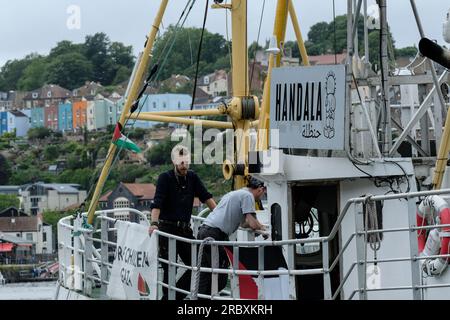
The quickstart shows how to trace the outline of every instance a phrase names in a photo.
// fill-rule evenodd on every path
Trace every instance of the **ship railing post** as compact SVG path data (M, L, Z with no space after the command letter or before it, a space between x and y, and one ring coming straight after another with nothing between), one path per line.
M84 231L83 234L84 240L85 242L83 262L84 268L84 279L83 292L85 296L90 296L92 292L92 284L93 280L89 277L93 277L93 267L91 261L93 257L93 241L91 240L93 235L91 231Z
M156 300L160 300L161 292L162 294L162 289L161 285L158 284L161 278L161 276L160 272L161 268L159 262L157 263L156 282ZM160 236L158 232L153 232L151 236L156 238L155 240L157 248L156 252L157 258L158 260L159 256L159 238Z
M408 213L410 229L409 236L410 245L409 243L410 250L411 264L412 290L412 295L414 300L422 300L422 290L417 287L421 285L421 281L420 260L415 259L418 253L418 243L416 231L413 227L415 226L416 222L416 206L414 198L408 198Z
M284 245L284 250L287 250L288 266L289 284L290 290L289 295L289 299L292 300L296 300L296 295L297 291L296 284L296 276L290 272L295 269L295 252L296 244L287 244L289 245Z
M233 272L231 275L231 282L230 280L231 286L231 294L234 300L235 299L240 299L239 280L239 278L237 274L236 275L236 270L239 270L239 246L235 245L233 247L233 255L232 268Z
M196 243L191 243L191 267L196 268L191 271L191 282L190 286L191 290L190 291L192 296L193 289L195 288L196 275L198 271L199 272L197 269L198 262L197 253L197 247Z
M328 241L324 241L322 244L322 250L323 270L323 280L324 296L324 300L331 300L332 296L331 291L331 283L329 269L329 245Z
M169 251L168 254L168 258L169 262L167 270L168 270L168 286L169 284L168 293L168 299L171 300L175 300L176 298L176 291L173 289L176 285L176 266L171 263L171 262L176 263L177 261L176 244L176 239L175 239L171 237L168 240L168 247Z
M211 244L211 265L213 269L215 269L219 268L219 258L218 247L215 243ZM219 274L214 270L215 271L212 271L211 294L211 300L218 292L218 278Z
M108 241L108 227L109 223L106 219L102 219L105 217L104 216L103 214L101 217L101 272L100 276L101 280L101 287L100 291L102 297L106 296L107 286L106 287L106 282L108 279L108 268L107 263L109 263L109 247L106 241Z
M77 216L73 223L73 254L73 286L74 290L79 291L83 290L82 280L83 274L83 268L82 263L83 259L83 255L81 251L83 249L80 237L81 220L81 216Z
M367 300L367 294L365 286L366 274L365 275L366 270L365 265L366 264L365 257L365 246L366 248L365 238L363 232L364 232L363 211L362 203L353 204L355 209L355 214L356 238L356 252L358 280L358 284L359 300Z
M258 272L259 270L258 279L258 300L263 300L265 299L264 288L264 277L261 273L262 270L263 272L265 268L264 263L265 255L265 246L259 246L258 249Z

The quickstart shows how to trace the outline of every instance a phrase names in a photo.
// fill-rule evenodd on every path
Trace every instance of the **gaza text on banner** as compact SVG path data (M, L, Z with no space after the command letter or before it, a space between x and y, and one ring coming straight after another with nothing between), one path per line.
M157 287L157 246L156 237L149 237L147 226L121 221L117 221L115 225L117 229L117 247L115 253L113 265L108 287L107 294L110 298L116 299L139 300L152 300L156 299Z

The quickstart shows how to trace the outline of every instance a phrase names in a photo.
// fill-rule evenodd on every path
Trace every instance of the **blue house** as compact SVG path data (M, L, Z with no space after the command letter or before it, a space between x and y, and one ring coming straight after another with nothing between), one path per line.
M36 107L31 109L31 127L34 128L41 127L45 127L44 116L44 108L40 107Z
M7 132L9 133L16 132L16 136L21 137L26 136L27 133L30 127L29 117L22 112L18 111L10 110L12 111L5 111L0 113L0 136Z
M2 135L7 132L8 132L8 127L7 112L5 111L1 112L0 113L0 135Z
M192 102L192 96L185 94L173 94L167 93L165 94L159 94L145 95L140 99L141 112L152 112L171 111L190 110L190 106ZM134 125L135 127L146 128L151 128L159 122L141 121L137 121ZM129 121L129 123L133 121Z
M66 103L62 104L59 104L58 109L58 130L63 132L67 131L71 131L73 130L72 105L71 103Z

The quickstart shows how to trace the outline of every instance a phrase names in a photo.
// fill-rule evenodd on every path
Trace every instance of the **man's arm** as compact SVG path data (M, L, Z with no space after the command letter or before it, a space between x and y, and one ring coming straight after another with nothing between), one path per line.
M155 196L153 202L151 206L151 224L149 228L149 234L151 235L154 230L159 228L158 227L158 226L160 211L162 204L167 195L167 183L166 179L162 173L158 178L155 194Z
M216 204L213 198L211 198L207 200L206 199L205 203L208 207L211 210L209 211L213 211L216 206Z
M254 215L256 215L253 213L247 213L245 217L245 222L243 226L245 227L249 227L254 230L265 230L265 228L257 219Z

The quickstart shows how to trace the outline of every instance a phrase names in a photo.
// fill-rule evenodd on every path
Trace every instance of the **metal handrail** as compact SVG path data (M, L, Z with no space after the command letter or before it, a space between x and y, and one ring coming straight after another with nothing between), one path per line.
M295 239L271 241L212 241L209 245L218 246L244 247L287 246L294 246L299 244L314 243L324 243L334 240L340 227L352 204L363 203L382 200L407 199L431 195L450 194L450 189L441 190L423 191L397 194L391 195L371 196L354 198L348 200L338 216L338 218L328 236L304 239ZM350 235L344 246L340 249L338 254L328 269L321 268L301 270L296 270L288 267L288 270L245 270L210 268L201 267L200 269L195 266L189 266L164 259L158 258L159 262L174 266L183 269L195 271L208 272L215 274L248 275L261 277L271 275L288 275L290 276L312 274L323 274L331 272L336 266L339 260L355 237L362 234L370 234L380 232L386 233L391 232L402 232L445 227L450 227L450 223L441 225L425 226L412 226L405 228L382 229L362 231L357 231ZM130 211L142 216L148 224L148 219L144 214L137 210L132 208L117 208L119 209L101 210L95 212L99 219L103 219L110 222L114 222L118 220L105 215L108 213ZM439 258L445 258L450 257L450 255L439 255L422 257L415 256L411 257L384 259L376 259L377 263L405 261L412 261ZM102 239L97 239L88 234L98 233L102 229L90 230L91 229L78 228L77 230L81 231L87 240L109 246L116 246L116 243ZM193 245L201 244L203 240L189 239L166 233L159 230L154 230L156 235ZM337 289L331 297L331 299L335 299L341 292L346 282L358 263L354 262L345 275ZM350 300L357 292L364 291L376 291L402 289L415 289L419 287L415 286L399 286L374 289L355 289L351 295ZM60 226L69 230L74 230L74 226L70 225L70 221L74 219L73 215L61 219L58 223ZM90 258L86 261L111 267L111 264L102 260L92 259ZM65 248L84 254L85 250L81 249L75 249L74 246L66 245L62 242L58 242ZM194 221L202 222L205 218L198 216L192 216L193 223ZM93 275L87 275L81 270L77 270L78 273L92 279ZM160 284L164 286L168 286L177 291L182 290L178 288L173 288L167 284ZM364 264L376 262L374 261L365 259ZM446 285L432 285L435 287L446 287ZM205 212L210 210L205 208L199 215ZM433 287L424 285L419 288ZM108 231L112 231L116 228L109 228ZM71 268L66 266L62 264L63 268ZM100 281L105 284L105 279Z

